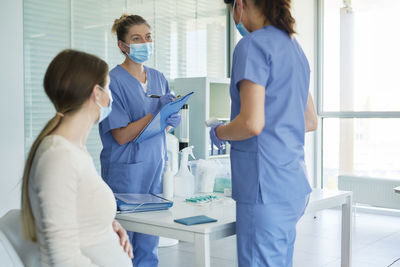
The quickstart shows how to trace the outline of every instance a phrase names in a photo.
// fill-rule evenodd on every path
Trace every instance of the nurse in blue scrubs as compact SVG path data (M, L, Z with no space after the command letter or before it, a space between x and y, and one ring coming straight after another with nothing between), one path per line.
M315 130L317 126L317 118L313 102L309 93L310 71L307 59L294 35L294 20L290 12L290 0L224 0L229 6L237 28L243 37L235 47L232 67L230 91L232 103L231 110L231 122L225 125L221 124L213 127L210 131L211 140L216 146L220 146L227 140L231 142L232 193L236 203L236 224L239 267L263 266L276 267L292 266L293 251L296 234L296 224L305 211L311 189L307 177L307 172L304 159L304 146L305 132Z
M110 88L114 102L111 114L100 123L99 130L103 145L103 149L100 156L102 177L115 193L162 193L162 175L165 167L166 155L166 138L165 131L138 144L132 142L139 134L151 119L156 115L163 105L171 101L174 97L171 93L166 79L161 72L143 65L153 54L153 44L149 25L142 17L135 15L124 15L115 20L112 31L117 35L119 49L125 56L125 61L110 71ZM133 265L137 267L158 266L158 237L144 234L128 232L132 243L134 256ZM167 120L168 125L175 127L179 124L181 119L179 114L173 114Z

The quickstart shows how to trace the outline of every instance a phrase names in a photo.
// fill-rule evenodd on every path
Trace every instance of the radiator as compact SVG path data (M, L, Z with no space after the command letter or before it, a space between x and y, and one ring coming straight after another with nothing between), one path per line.
M400 209L400 194L394 192L394 188L400 185L400 179L377 178L349 175L339 175L338 180L338 190L353 191L353 199L355 203L366 204L378 207L396 209Z

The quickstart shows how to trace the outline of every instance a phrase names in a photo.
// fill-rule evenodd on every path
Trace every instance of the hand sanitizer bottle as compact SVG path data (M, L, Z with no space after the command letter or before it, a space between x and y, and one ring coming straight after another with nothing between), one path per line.
M188 159L190 154L194 160L195 158L193 154L193 146L190 146L185 148L180 151L181 157L180 167L178 173L175 175L174 180L174 192L175 196L185 197L193 195L194 193L195 178L188 168Z

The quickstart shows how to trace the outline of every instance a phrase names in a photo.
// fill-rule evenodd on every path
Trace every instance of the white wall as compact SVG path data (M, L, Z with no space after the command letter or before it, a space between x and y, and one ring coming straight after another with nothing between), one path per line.
M316 59L316 45L315 34L317 30L317 25L315 25L315 16L317 15L316 8L316 0L293 0L292 3L293 15L296 20L296 30L298 34L297 37L298 40L302 46L305 53L309 61L310 66L311 70L310 91L312 95L315 96L315 90L316 89L315 82L315 76L317 72L315 67ZM314 179L314 148L315 144L314 139L314 133L307 133L306 138L306 162L308 170L310 183L313 185ZM315 97L314 98L314 103L316 99Z
M13 0L11 1L0 1L0 31L2 38L0 45L0 88L1 92L0 117L0 123L1 127L0 134L0 217L10 209L19 207L20 203L20 183L23 171L24 157L24 106L23 51L23 9L22 0Z

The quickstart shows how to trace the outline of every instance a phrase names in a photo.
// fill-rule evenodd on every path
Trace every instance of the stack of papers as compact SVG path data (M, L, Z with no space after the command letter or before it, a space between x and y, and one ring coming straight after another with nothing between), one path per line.
M116 197L117 205L117 211L120 213L124 213L139 212L161 210L165 210L173 206L173 202L156 195L152 194L145 194L123 193L117 193L113 195Z

